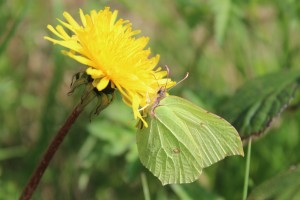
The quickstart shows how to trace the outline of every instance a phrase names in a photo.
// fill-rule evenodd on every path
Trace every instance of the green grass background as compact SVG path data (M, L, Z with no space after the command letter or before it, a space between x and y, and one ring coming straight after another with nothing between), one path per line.
M232 95L245 81L258 76L283 69L299 69L300 31L300 3L295 0L282 1L230 0L155 0L149 1L123 0L119 1L113 0L102 1L90 0L73 1L1 0L0 5L0 186L0 199L17 199L45 149L54 135L80 98L80 90L68 97L72 75L85 67L60 53L61 48L43 39L43 36L51 35L46 28L47 24L58 25L56 18L63 19L62 12L67 11L78 20L80 7L87 13L92 9L99 10L107 6L119 10L119 17L131 20L134 28L142 30L142 34L150 37L150 46L153 53L161 55L160 66L168 65L171 71L170 77L175 80L181 80L189 71L190 77L169 92L185 98L213 112L222 105L221 101ZM246 159L241 157L230 157L205 170L197 182L192 184L164 186L143 167L138 160L135 139L135 122L131 110L117 97L114 103L98 116L89 121L89 115L94 105L90 105L79 118L53 159L34 195L33 199L144 199L141 174L145 174L151 199L241 199ZM283 113L273 124L267 135L252 144L252 152L249 182L249 190L267 179L299 162L299 129L300 113Z

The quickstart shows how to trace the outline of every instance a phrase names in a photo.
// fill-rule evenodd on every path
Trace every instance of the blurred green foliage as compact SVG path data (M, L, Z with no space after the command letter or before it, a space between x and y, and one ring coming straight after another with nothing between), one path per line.
M80 91L76 91L73 96L67 96L72 75L84 67L72 60L61 55L59 47L53 45L42 38L49 33L46 28L47 24L57 24L56 18L62 18L62 13L65 9L75 17L79 17L78 11L80 7L86 12L92 9L98 10L106 6L119 10L119 17L131 20L134 28L142 30L142 34L151 37L150 44L152 51L161 55L161 66L168 65L171 71L170 76L175 80L180 80L186 72L190 72L189 78L169 92L173 94L184 97L213 112L222 107L224 100L231 96L244 82L255 77L286 69L299 69L300 54L300 2L293 0L284 1L228 0L219 1L191 0L162 0L142 1L126 0L38 1L5 0L0 2L0 155L0 199L17 199L43 152L58 129L80 98ZM197 182L185 185L164 186L139 163L135 141L135 123L130 109L118 97L115 102L97 117L89 121L89 115L94 105L88 107L73 127L49 166L35 194L33 199L144 199L141 173L145 175L151 199L241 199L244 179L245 159L240 157L230 157L205 170ZM300 112L296 110L287 110L276 120L263 138L253 141L249 184L249 191L292 165L299 163L300 158L299 153Z

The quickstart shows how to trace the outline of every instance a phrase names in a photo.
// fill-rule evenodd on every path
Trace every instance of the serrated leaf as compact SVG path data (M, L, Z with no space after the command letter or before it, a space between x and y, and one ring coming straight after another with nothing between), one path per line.
M252 136L257 136L265 130L269 125L274 117L278 116L289 104L298 88L299 90L300 71L284 71L266 75L246 82L235 94L222 105L221 115L231 123L238 131L243 139L247 139Z
M300 168L298 167L297 167L293 169L289 170L270 179L260 185L253 190L249 196L248 200L264 200L268 199L281 200L296 200L300 199Z
M195 181L200 176L202 169L211 165L223 159L227 156L234 155L243 155L243 150L240 138L236 130L226 121L220 117L213 114L199 107L184 99L174 96L167 96L160 101L158 106L155 106L154 115L148 114L146 120L149 125L148 128L139 129L137 133L137 143L140 160L163 184L188 183Z

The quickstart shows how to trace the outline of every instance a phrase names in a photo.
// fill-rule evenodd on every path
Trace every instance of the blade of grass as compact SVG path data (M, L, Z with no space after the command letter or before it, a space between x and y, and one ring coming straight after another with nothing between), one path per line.
M249 172L250 167L251 151L251 145L252 139L250 138L249 140L247 152L247 157L246 164L245 175L244 184L243 191L243 195L242 199L245 200L246 200L247 196L248 188Z
M19 157L23 155L24 155L25 151L26 153L26 148L22 146L14 146L16 147L1 148L0 151L0 161L7 160L5 159L10 159L15 157Z
M172 184L171 187L175 193L179 198L180 199L188 200L192 200L192 199L189 195L180 185L176 184Z
M61 54L61 48L53 47L51 54L53 55L54 63L54 68L52 78L50 84L49 82L49 87L45 96L39 122L39 134L36 139L36 144L33 149L29 156L27 165L26 170L32 170L35 166L35 161L39 159L40 153L43 148L47 146L52 136L52 134L55 130L55 126L56 122L55 120L57 115L56 109L55 108L57 104L56 96L62 81L66 69L64 59L64 55ZM63 8L62 2L57 0L53 2L53 15L56 16L62 13ZM46 30L46 24L45 27ZM71 78L70 81L71 83Z
M36 135L37 139L34 146L30 152L26 156L26 160L29 162L26 162L26 173L30 173L34 169L35 165L35 161L39 159L40 153L44 147L48 145L48 143L51 139L55 130L55 126L56 122L57 112L56 108L57 104L56 95L59 88L61 84L65 70L63 59L63 57L57 48L54 48L54 69L52 79L50 83L49 88L45 97L41 114L39 121L39 135Z
M32 0L28 1L23 1L26 2L24 6L22 6L22 9L19 14L14 21L12 26L11 27L8 31L7 34L3 34L5 35L4 38L0 38L1 39L0 48L0 55L4 52L7 46L14 35L16 31L19 26L20 22L24 19L24 17L26 14L29 7L31 7ZM4 25L0 25L5 27L5 23Z
M146 177L144 173L142 173L141 176L142 185L143 189L144 197L145 200L151 200L150 196L149 189Z

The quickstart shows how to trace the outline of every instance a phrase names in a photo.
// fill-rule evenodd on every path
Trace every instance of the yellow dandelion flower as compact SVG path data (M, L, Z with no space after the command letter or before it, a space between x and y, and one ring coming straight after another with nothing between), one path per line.
M127 20L117 19L118 10L111 12L109 6L104 9L97 12L93 9L89 14L85 14L80 9L80 17L82 25L78 24L69 13L65 12L63 14L67 22L59 21L62 25L57 25L55 28L49 24L47 28L60 39L55 39L48 37L44 38L69 49L69 51L62 52L75 60L87 66L86 73L91 76L93 80L92 84L99 91L103 91L108 85L112 88L116 88L120 91L123 101L133 109L134 119L139 118L147 125L140 114L139 109L151 104L151 99L155 98L160 87L165 86L167 89L176 83L167 78L167 72L156 67L159 60L159 55L151 57L151 52L150 47L146 49L149 39L148 37L135 37L141 30L132 30L132 24ZM69 35L64 28L68 29Z

